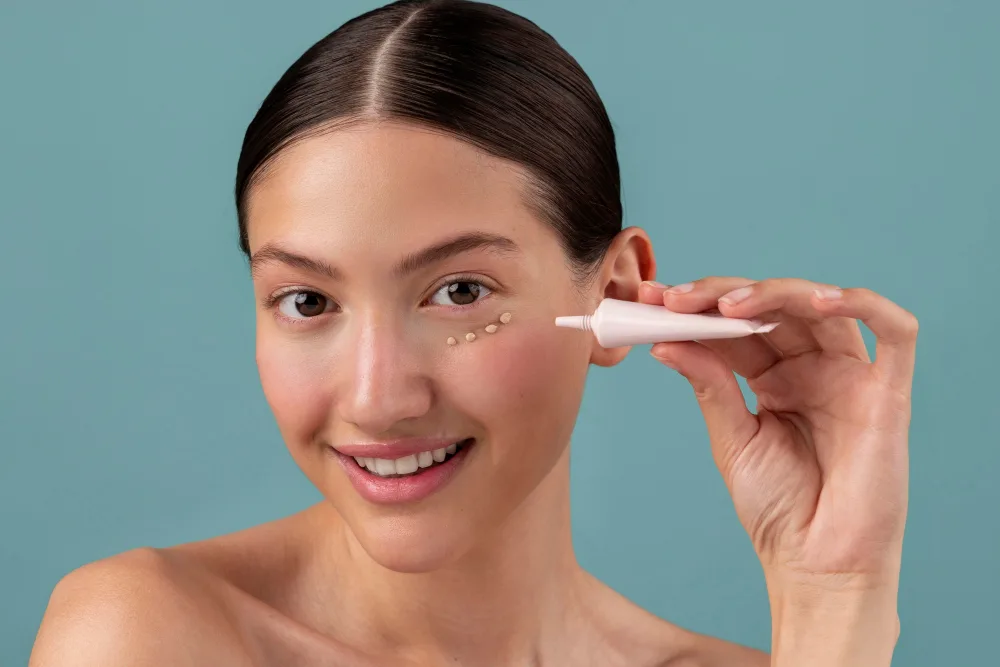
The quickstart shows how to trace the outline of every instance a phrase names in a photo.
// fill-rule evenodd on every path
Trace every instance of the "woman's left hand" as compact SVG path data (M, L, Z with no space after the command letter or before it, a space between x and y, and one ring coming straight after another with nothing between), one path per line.
M813 604L821 608L831 599L840 611L856 602L891 610L893 624L907 502L908 442L917 324L915 317L887 299L865 289L844 289L797 279L764 280L712 277L670 290L644 282L639 297L641 302L663 304L675 312L695 313L717 308L724 316L781 321L772 333L722 341L663 343L653 346L652 355L684 375L692 384L707 424L713 455L733 499L736 510L763 565L773 608L777 605L775 624L792 626L777 618ZM733 372L746 378L757 399L757 415L749 412ZM862 320L877 337L876 360L870 361L857 321Z

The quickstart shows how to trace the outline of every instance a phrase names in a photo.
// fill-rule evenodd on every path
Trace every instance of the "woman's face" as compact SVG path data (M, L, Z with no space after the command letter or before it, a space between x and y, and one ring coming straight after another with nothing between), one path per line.
M428 571L458 557L503 521L553 469L567 445L576 417L593 346L591 336L554 327L556 315L583 313L597 304L575 281L556 235L527 205L522 171L450 136L400 124L357 125L304 140L285 149L250 195L247 218L257 310L257 359L264 392L293 458L343 517L367 552L384 566L401 571ZM453 458L438 463L433 450L464 442ZM352 457L392 459L396 468L375 461L373 473ZM417 473L393 476L414 467L406 456L416 457ZM499 324L503 313L510 313L510 323Z

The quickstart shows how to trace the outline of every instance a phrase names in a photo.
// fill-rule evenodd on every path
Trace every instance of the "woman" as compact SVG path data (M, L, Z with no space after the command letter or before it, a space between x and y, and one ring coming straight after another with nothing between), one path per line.
M888 665L898 631L896 600L907 492L907 442L916 324L912 315L872 292L792 280L705 279L668 289L654 282L655 263L648 236L638 228L623 229L618 166L611 123L588 77L551 37L526 20L490 5L451 0L391 4L352 20L308 50L278 81L247 130L237 174L236 195L242 249L249 258L257 301L257 358L262 384L288 449L326 500L292 517L206 542L131 552L79 569L57 585L37 640L32 665L61 665ZM584 572L575 561L570 539L568 447L590 363L609 367L623 360L627 349L602 349L589 336L554 328L554 316L590 311L604 297L638 300L689 313L719 308L725 316L778 318L783 324L768 335L726 342L657 344L651 355L690 380L705 416L714 456L764 569L773 616L772 656L685 631L642 611ZM758 397L759 414L748 413L734 374L745 376ZM856 320L865 321L878 337L877 361L869 360Z

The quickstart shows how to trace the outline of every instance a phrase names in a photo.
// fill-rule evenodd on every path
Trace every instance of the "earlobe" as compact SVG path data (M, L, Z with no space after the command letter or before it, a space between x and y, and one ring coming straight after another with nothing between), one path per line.
M597 366L606 367L612 367L623 361L631 349L631 347L627 347L607 349L601 347L595 338L592 343L593 349L591 356L591 363Z
M633 301L638 299L639 287L643 282L655 279L656 264L651 242L647 233L639 227L630 227L621 231L612 243L604 259L597 279L594 286L595 293L595 304L605 298ZM618 364L626 357L631 348L627 347L608 349L602 348L595 338L592 343L591 363L599 366L610 367Z

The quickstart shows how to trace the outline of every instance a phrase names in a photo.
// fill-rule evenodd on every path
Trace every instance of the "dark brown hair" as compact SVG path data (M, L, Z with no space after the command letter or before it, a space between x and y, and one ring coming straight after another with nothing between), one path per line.
M599 263L622 224L619 169L612 126L600 97L583 69L552 37L529 20L490 4L461 0L400 0L352 19L311 47L287 70L267 96L245 133L237 170L235 191L241 250L249 255L246 214L247 194L277 154L291 142L340 124L376 118L417 123L453 135L495 156L516 163L530 175L530 204L556 231L567 254L584 276Z

